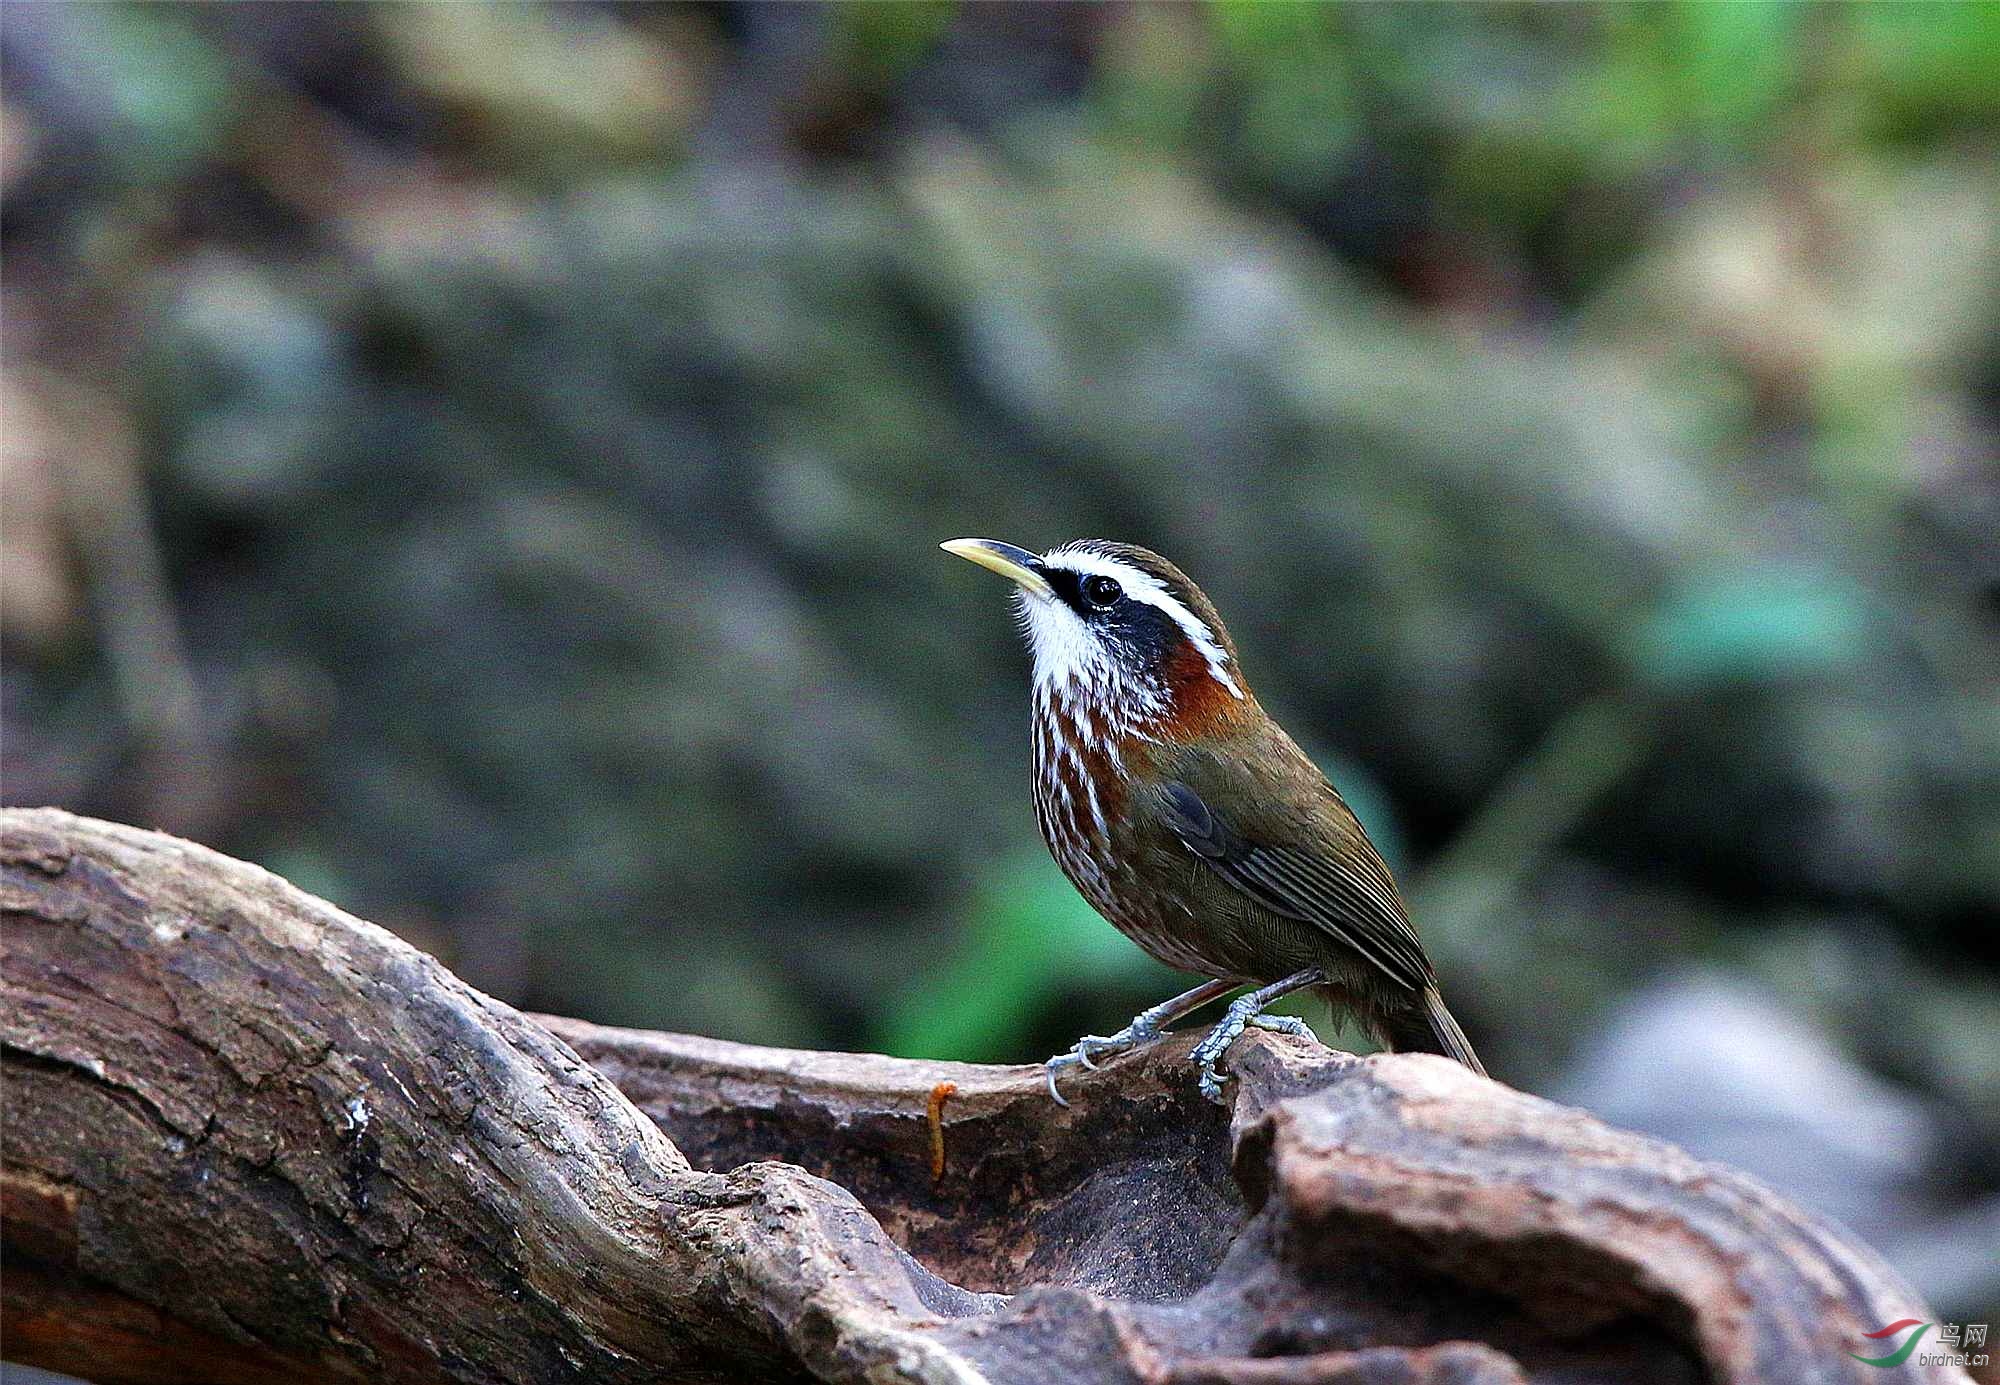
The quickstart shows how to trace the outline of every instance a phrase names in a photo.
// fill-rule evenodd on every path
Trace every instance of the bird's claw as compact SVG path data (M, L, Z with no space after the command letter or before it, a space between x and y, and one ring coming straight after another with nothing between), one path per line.
M1047 1086L1051 1098L1057 1105L1067 1108L1070 1103L1061 1094L1058 1087L1058 1077L1065 1069L1081 1064L1079 1056L1073 1053L1067 1053L1052 1056L1045 1064Z
M1229 1048L1246 1029L1251 1027L1298 1036L1311 1037L1314 1031L1298 1017L1260 1014L1249 1008L1246 997L1231 1005L1225 1017L1189 1054L1189 1061L1199 1067L1199 1090L1212 1103L1225 1104L1222 1092L1223 1076L1218 1065Z
M1134 1022L1112 1036L1087 1035L1080 1037L1070 1051L1050 1057L1045 1064L1048 1088L1052 1099L1059 1105L1067 1107L1069 1103L1060 1094L1056 1080L1063 1071L1078 1066L1090 1071L1099 1071L1099 1065L1093 1059L1108 1057L1128 1052L1159 1037L1158 1030Z

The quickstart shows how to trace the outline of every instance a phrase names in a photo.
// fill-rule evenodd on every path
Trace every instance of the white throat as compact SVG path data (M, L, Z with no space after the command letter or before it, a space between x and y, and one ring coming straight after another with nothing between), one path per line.
M1016 604L1032 654L1036 698L1047 707L1064 706L1074 717L1087 708L1094 710L1110 734L1143 734L1143 725L1167 711L1167 692L1151 674L1125 665L1079 615L1062 602L1017 591ZM1104 575L1118 582L1128 598L1153 607L1173 621L1203 658L1208 673L1237 700L1246 696L1232 669L1229 654L1209 626L1155 576L1127 562L1086 548L1067 546L1052 550L1042 558L1047 566L1085 576Z

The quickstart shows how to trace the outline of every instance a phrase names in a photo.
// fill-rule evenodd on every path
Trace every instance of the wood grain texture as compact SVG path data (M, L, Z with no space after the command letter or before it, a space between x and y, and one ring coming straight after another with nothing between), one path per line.
M5 1136L5 1329L8 1358L112 1382L781 1380L972 1382L1878 1381L1963 1379L1938 1368L1871 1369L1848 1358L1862 1331L1928 1310L1867 1251L1746 1178L1421 1055L1358 1059L1259 1033L1237 1046L1233 1114L1199 1100L1178 1039L1075 1082L1069 1111L1047 1102L1039 1071L784 1051L527 1017L476 992L407 944L251 866L161 835L39 809L0 812ZM929 1097L943 1081L944 1176L934 1177Z

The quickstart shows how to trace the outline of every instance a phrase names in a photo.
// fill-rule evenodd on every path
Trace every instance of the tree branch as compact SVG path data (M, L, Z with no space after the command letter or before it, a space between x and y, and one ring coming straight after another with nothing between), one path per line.
M1264 1033L1237 1046L1233 1116L1200 1101L1176 1040L1077 1083L1069 1111L1047 1102L1038 1070L789 1052L526 1017L470 989L426 955L259 870L176 839L47 810L0 812L0 907L4 907L5 1322L8 1357L106 1381L471 1380L1179 1381L1894 1380L1847 1357L1860 1332L1927 1311L1870 1253L1741 1176L1422 1056L1357 1059ZM928 1111L941 1099L942 1173Z

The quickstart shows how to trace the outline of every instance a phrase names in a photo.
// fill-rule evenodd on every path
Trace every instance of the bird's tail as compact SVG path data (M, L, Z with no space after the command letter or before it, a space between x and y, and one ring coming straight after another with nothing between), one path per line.
M1430 1052L1452 1058L1483 1077L1485 1069L1464 1033L1446 1006L1437 987L1433 985L1425 988L1418 1005L1389 1020L1385 1036L1394 1050L1402 1052Z

